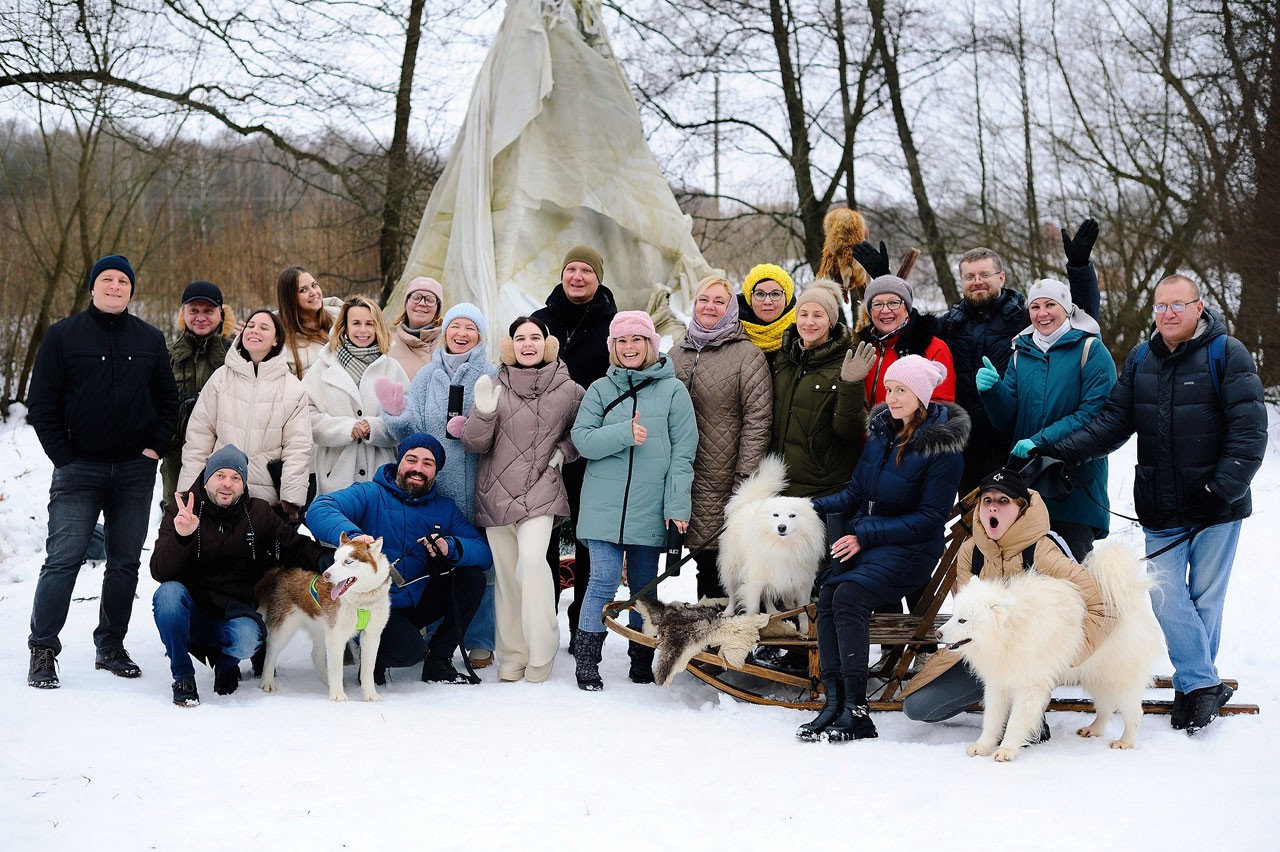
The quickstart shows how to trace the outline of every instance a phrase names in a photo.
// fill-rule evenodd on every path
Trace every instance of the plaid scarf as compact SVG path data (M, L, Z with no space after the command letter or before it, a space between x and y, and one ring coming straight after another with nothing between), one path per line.
M351 377L358 388L364 371L383 354L376 343L368 347L355 347L348 337L344 335L342 343L336 351L337 359Z

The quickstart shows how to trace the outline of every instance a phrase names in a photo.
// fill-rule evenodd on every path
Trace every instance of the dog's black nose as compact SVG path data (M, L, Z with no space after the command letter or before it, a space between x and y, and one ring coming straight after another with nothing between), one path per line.
M780 535L785 535L787 531L787 524L780 524L777 526L777 530Z

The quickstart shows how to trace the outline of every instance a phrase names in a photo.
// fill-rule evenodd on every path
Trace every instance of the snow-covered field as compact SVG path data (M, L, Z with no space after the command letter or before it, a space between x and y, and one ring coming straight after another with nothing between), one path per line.
M282 658L279 694L265 695L249 680L230 698L213 694L211 672L197 665L202 707L184 710L171 705L168 668L151 616L147 550L127 646L145 674L130 682L93 669L93 639L102 569L92 562L83 569L63 638L59 690L39 691L25 686L27 622L44 548L50 465L17 407L12 421L0 425L0 636L0 834L7 849L603 849L863 849L874 843L897 849L1277 849L1280 745L1280 677L1268 620L1277 613L1276 554L1280 549L1280 427L1273 422L1273 450L1254 485L1255 515L1245 523L1228 605L1219 669L1242 683L1236 700L1261 705L1261 715L1226 717L1195 738L1170 730L1166 717L1146 717L1136 751L1122 752L1073 736L1085 714L1051 714L1052 739L1007 765L965 756L963 747L977 736L976 715L929 727L893 714L875 714L880 739L839 745L797 743L792 733L809 713L741 704L682 673L671 690L627 681L625 643L613 635L605 645L605 692L590 695L575 688L571 658L562 654L547 684L499 684L492 668L478 687L428 686L402 676L383 690L383 704L332 704L310 665L306 638L297 639ZM1131 513L1133 444L1113 458L1111 492L1115 509ZM693 577L690 571L661 590L667 600L692 597ZM1114 532L1141 548L1130 523L1117 520Z

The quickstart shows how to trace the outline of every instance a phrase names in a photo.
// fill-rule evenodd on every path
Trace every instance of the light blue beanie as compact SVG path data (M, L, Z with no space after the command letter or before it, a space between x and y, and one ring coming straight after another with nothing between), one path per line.
M448 309L442 320L442 328L446 329L452 320L459 318L470 319L476 326L482 340L487 339L487 325L483 314L477 306L468 302L464 302L455 305Z

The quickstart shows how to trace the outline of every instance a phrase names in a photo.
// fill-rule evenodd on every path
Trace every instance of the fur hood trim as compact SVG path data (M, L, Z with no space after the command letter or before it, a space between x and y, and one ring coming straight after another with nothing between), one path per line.
M910 440L910 446L926 457L945 453L962 452L967 443L971 427L970 417L962 407L953 402L930 402L925 422L916 429ZM889 413L887 403L879 403L872 410L868 420L867 435L891 436L895 433L890 424L893 419Z
M513 339L508 335L502 337L499 344L500 363L507 366L516 366ZM550 364L558 358L560 345L559 340L553 335L548 335L545 339L545 349L542 364Z

